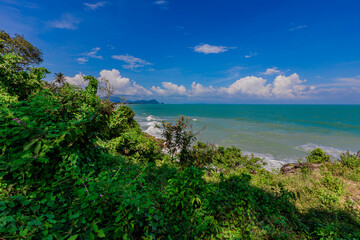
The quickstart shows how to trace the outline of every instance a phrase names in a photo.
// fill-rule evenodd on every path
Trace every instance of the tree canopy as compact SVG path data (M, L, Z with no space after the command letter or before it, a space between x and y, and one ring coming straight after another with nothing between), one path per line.
M38 48L34 46L24 38L24 36L17 34L12 38L9 34L3 30L0 30L0 54L13 53L23 58L18 64L19 71L37 64L43 62L42 56L42 52Z

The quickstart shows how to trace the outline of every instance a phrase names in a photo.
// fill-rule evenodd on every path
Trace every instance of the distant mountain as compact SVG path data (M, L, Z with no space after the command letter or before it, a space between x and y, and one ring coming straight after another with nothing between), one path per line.
M129 101L124 102L127 104L164 104L162 103L161 103L154 99L150 100L143 100Z
M137 100L133 101L127 100L124 102L121 103L130 104L164 104L162 103L161 103L154 99L150 100ZM120 103L121 101L118 100L120 99L111 99L112 101L116 103Z

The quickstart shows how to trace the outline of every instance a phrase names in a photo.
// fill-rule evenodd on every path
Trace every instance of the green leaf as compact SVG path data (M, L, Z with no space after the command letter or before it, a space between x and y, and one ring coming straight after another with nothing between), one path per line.
M42 143L41 141L38 141L34 150L35 153L38 154L40 150Z
M103 231L104 230L100 230L96 233L98 233L98 237L101 238L105 238L106 236Z
M119 222L122 218L123 216L119 214L120 215L117 215L115 222Z
M76 235L74 235L68 238L67 240L73 240L77 239L78 235L77 233Z
M40 209L40 205L35 205L30 207L32 211L36 212L37 211Z
M33 140L24 145L23 150L25 151L29 150L30 147L36 143L38 139L33 139Z
M95 224L93 224L93 230L96 232L98 232L98 226Z
M19 234L21 237L25 237L28 231L28 230L26 227L24 230L20 230Z

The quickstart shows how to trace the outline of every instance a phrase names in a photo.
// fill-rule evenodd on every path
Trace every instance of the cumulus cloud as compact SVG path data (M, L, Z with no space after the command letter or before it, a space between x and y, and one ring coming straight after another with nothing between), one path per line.
M283 72L277 69L279 68L276 67L272 67L274 68L267 68L265 72L261 74L267 75L282 74L283 74Z
M267 80L260 77L251 76L247 76L236 81L228 87L223 87L219 89L221 93L226 93L230 95L253 95L262 97L266 97L270 96L271 84L266 84Z
M148 96L154 94L142 86L137 84L136 82L132 81L128 78L122 77L119 71L115 69L110 70L101 70L99 80L105 79L108 80L111 85L114 89L113 95L132 96ZM84 80L84 76L80 73L72 77L65 77L66 81L70 84L75 85L81 88L87 87L88 82Z
M199 83L193 82L190 89L186 89L183 85L178 85L171 82L163 82L161 87L152 86L151 90L155 95L164 96L205 97L211 98L212 97L224 97L235 98L251 96L262 99L284 99L303 98L308 97L310 93L315 93L315 86L308 86L303 84L306 80L300 80L299 75L295 73L289 76L277 76L272 83L262 77L248 76L237 80L228 87L221 87L205 86Z
M127 55L113 55L112 58L118 60L123 61L128 64L122 65L122 67L126 69L130 69L134 71L139 69L140 68L150 65L152 65L153 64L142 59L126 54Z
M194 96L211 96L212 94L216 94L217 90L212 86L206 87L202 85L199 83L197 83L194 81L191 86L191 95Z
M292 98L302 96L307 93L305 92L310 88L301 84L307 81L303 80L300 80L299 75L295 73L287 77L282 75L277 76L274 81L273 84L272 94L277 97L280 98ZM309 90L314 90L315 88L313 87Z
M215 53L213 54L221 53L227 51L231 48L230 47L222 46L217 46L206 44L200 44L194 47L194 51L197 52L207 54Z
M65 78L66 82L67 82L72 85L75 85L79 87L83 88L88 85L87 84L83 77L83 76L81 73L77 74L73 77L70 77L66 76Z
M78 25L81 21L82 20L78 18L73 16L73 15L66 13L68 14L63 14L60 19L49 22L49 25L54 28L65 29L73 30L77 29Z
M187 90L186 89L183 85L179 86L173 83L169 82L162 82L162 84L163 88L152 86L151 90L156 94L158 95L167 96L184 96L187 94Z
M152 92L139 85L135 82L131 82L129 78L122 77L119 71L115 69L111 69L113 70L102 70L100 73L100 78L103 78L107 79L114 88L114 93L112 94L119 95L129 96L136 95L141 95L139 96L148 95L152 95Z
M99 80L107 79L114 89L114 95L131 96L136 96L142 98L145 96L157 96L198 98L217 98L221 97L237 99L249 97L261 99L303 99L320 92L324 92L323 89L318 90L315 86L305 85L306 80L301 80L298 74L295 73L289 76L279 75L271 82L261 77L248 76L238 79L227 87L221 87L205 86L194 81L188 89L183 85L179 85L172 82L162 82L161 86L152 86L149 90L128 78L122 76L118 70L113 69L111 70L101 70ZM66 77L66 81L71 84L81 87L85 87L88 83L83 79L83 75L81 73L76 75L73 77ZM360 88L354 88L354 91L360 91Z
M84 3L84 4L86 8L87 9L91 10L95 10L106 5L108 3L104 1L100 1L102 2L90 3Z

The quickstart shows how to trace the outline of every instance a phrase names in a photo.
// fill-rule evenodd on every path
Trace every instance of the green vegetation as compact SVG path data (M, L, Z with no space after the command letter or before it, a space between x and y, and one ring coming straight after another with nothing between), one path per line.
M21 57L21 61L17 61L17 70L22 70L27 67L27 69L33 65L37 65L43 61L41 51L37 48L32 45L32 44L25 40L23 36L16 34L15 33L15 37L11 37L9 34L2 30L0 30L0 54L14 53Z
M310 153L306 158L307 162L312 163L321 163L330 162L330 158L323 150L319 148L315 148L315 149L310 152Z
M331 163L322 151L316 150L308 155L308 162L322 162L321 169L301 171L287 175L271 173L263 169L263 161L253 156L246 156L236 147L227 148L201 143L192 144L196 137L185 118L181 118L174 124L163 124L168 155L162 152L163 143L143 133L134 119L134 112L127 106L121 106L115 109L112 103L98 96L99 82L95 77L85 76L88 85L84 90L64 82L55 85L42 80L48 71L43 68L18 69L19 65L24 59L15 52L1 52L0 59L0 237L4 239L153 239L360 239L359 201L360 197L360 157L349 153L342 154L340 162Z

